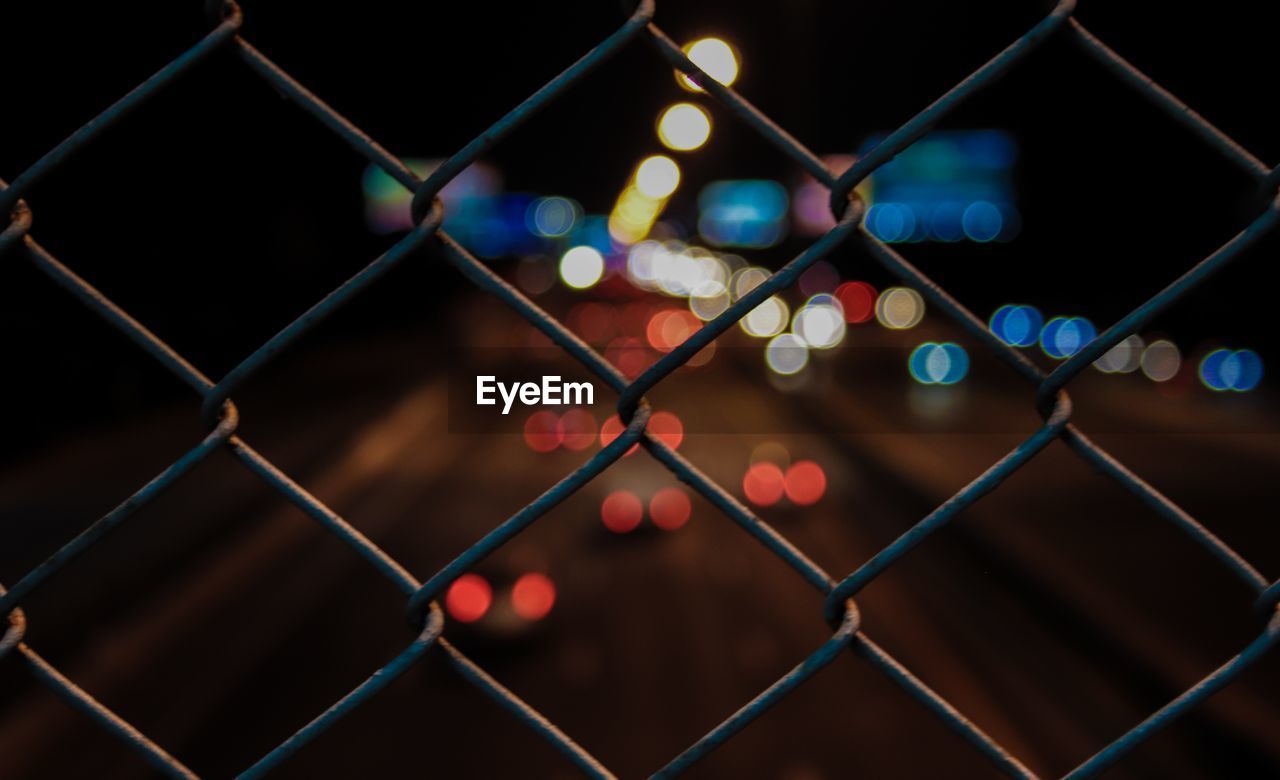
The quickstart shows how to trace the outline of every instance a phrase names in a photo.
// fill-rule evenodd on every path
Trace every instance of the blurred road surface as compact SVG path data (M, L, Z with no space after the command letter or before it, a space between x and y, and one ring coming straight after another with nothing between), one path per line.
M1261 629L1247 591L1176 530L1057 444L871 584L859 597L865 632L1038 772L1057 776L1073 767L1228 658ZM412 639L399 593L354 555L221 453L34 595L27 605L30 643L73 679L203 775L228 776L247 766L362 680ZM629 456L484 563L497 582L536 569L554 578L559 596L550 617L529 629L449 624L447 632L465 652L623 777L651 773L815 649L827 635L819 594L699 497L687 527L613 535L599 523L599 501L612 490L627 488L643 498L676 481L641 452ZM245 439L423 579L595 451L532 453L518 435L463 433L449 427L446 377L417 333L413 339L341 346L271 371L239 397ZM726 352L714 366L655 392L655 403L687 419L749 420L748 433L689 431L680 450L738 496L753 447L770 440L826 469L829 493L813 508L769 507L758 512L836 577L854 569L1015 444L1035 422L1029 391L988 366L954 389L912 387L892 350L869 350L865 361L889 379L866 381L833 364L829 383L790 397L772 388L748 354ZM1081 419L1098 424L1102 443L1272 575L1280 568L1276 529L1265 511L1280 495L1273 477L1280 453L1273 422L1251 405L1223 411L1202 395L1163 400L1142 380L1089 377L1076 397ZM697 767L694 777L986 777L995 771L923 708L851 654L837 661ZM568 763L432 655L285 765L284 777L443 773L448 776L574 776ZM0 566L13 578L154 474L200 435L186 404L49 449L0 480ZM1108 777L1279 776L1280 661L1268 657L1238 683L1137 751ZM7 777L146 776L143 763L8 663L1 665L0 746ZM597 399L601 418L614 399Z

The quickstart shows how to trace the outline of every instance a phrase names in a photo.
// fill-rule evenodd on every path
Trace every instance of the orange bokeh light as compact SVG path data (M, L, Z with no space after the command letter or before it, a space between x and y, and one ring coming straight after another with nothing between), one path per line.
M649 343L658 351L669 352L681 344L690 336L702 327L703 323L691 312L685 309L664 309L656 313L650 318L646 330L646 336Z

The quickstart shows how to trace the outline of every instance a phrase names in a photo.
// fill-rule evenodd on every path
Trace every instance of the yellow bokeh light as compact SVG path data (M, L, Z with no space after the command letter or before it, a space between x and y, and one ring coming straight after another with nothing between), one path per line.
M679 184L681 175L679 167L671 158L660 155L654 155L643 160L637 168L634 179L636 188L642 193L650 198L661 199L668 197L675 191Z
M687 44L682 48L688 58L714 80L725 86L731 85L737 78L739 71L738 59L734 50L728 43L718 38L708 37ZM677 70L677 79L681 86L693 92L701 92L704 90L687 76Z
M613 213L635 221L650 220L655 218L661 203L657 200L649 197L634 186L628 186L619 198L615 206Z
M641 191L638 184L629 184L620 196L608 220L608 232L615 241L628 245L633 244L647 236L662 208L665 201L650 196Z
M669 148L679 151L688 151L696 149L703 145L709 137L711 129L711 120L709 115L703 108L691 103L677 103L666 109L660 117L658 125L658 136L662 143Z

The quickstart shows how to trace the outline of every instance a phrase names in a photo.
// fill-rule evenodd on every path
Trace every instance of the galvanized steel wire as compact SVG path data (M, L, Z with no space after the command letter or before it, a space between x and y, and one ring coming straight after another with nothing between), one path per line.
M245 778L264 775L371 697L434 648L458 673L594 777L613 777L602 762L449 643L437 598L451 582L600 474L637 443L822 593L831 636L809 657L656 771L655 777L676 776L706 755L847 650L885 674L1007 775L1031 779L1035 773L864 634L855 600L859 590L1058 439L1198 543L1253 592L1261 627L1257 638L1213 672L1078 765L1067 777L1091 777L1231 681L1280 640L1280 581L1272 582L1182 508L1116 460L1071 423L1072 406L1065 387L1090 363L1169 307L1275 227L1280 211L1280 169L1268 166L1097 39L1074 18L1075 0L1060 0L1038 24L905 123L839 176L809 149L732 89L709 78L653 22L654 0L642 0L618 29L458 151L424 180L244 39L242 10L230 0L213 4L211 30L191 47L57 145L8 184L0 179L0 211L9 221L0 236L0 257L25 259L194 390L210 430L189 451L0 594L7 629L0 640L0 662L25 664L33 676L170 777L195 777L190 769L67 678L23 641L27 624L20 604L62 568L223 447L234 454L248 470L345 544L403 592L416 636L406 648L366 680L243 772ZM1054 36L1066 36L1123 82L1259 183L1259 214L1236 234L1048 374L990 332L985 323L893 249L861 229L863 207L855 186ZM519 127L521 123L635 39L645 39L668 64L696 80L711 97L829 189L837 225L769 278L630 382L591 347L493 272L441 229L443 209L437 195L448 182ZM839 579L829 574L691 462L645 430L651 412L645 394L769 296L793 284L805 269L847 243L855 243L1030 383L1043 423L1039 429L878 553ZM627 428L618 438L422 581L241 439L233 393L274 357L396 265L419 251L437 251L483 291L501 300L619 394L618 411ZM225 50L412 193L413 228L384 253L289 324L215 383L34 240L31 211L22 198L44 177L214 53Z

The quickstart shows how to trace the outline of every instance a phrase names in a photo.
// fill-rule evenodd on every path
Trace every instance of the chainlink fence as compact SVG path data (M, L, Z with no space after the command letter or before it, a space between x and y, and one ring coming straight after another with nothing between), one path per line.
M689 768L847 650L879 669L1007 775L1032 779L1033 772L862 632L855 597L869 582L1058 439L1187 534L1256 593L1261 630L1257 638L1203 679L1078 765L1067 777L1092 777L1221 688L1280 641L1280 588L1191 516L1071 425L1072 405L1065 388L1079 372L1231 261L1276 225L1280 210L1280 175L1115 53L1074 19L1075 0L1060 0L1039 23L900 127L842 174L835 175L818 157L740 95L705 75L652 21L654 0L642 0L622 26L421 180L403 163L241 37L244 16L232 0L212 7L213 28L205 37L40 158L10 184L0 181L0 213L10 217L0 237L0 255L21 256L182 380L198 394L210 433L126 500L0 593L0 610L9 624L0 642L0 658L25 665L37 679L170 776L193 777L191 770L62 674L24 642L23 599L222 446L230 450L245 467L357 553L405 594L417 638L386 665L247 769L245 778L266 774L373 696L434 647L459 674L550 743L590 776L611 777L609 769L523 700L458 651L444 636L444 617L435 600L451 582L600 474L638 443L682 481L688 484L824 594L831 637L802 662L654 773L665 778ZM896 252L860 228L864 208L855 186L1053 36L1066 36L1125 83L1258 182L1259 215L1238 233L1047 374L990 332L980 319ZM443 214L437 195L450 180L601 63L638 38L649 42L669 64L694 79L715 99L828 188L837 226L631 382L566 327L497 276L440 228ZM920 293L1035 387L1035 404L1044 421L1034 433L873 557L840 579L834 578L676 451L645 431L650 412L645 394L768 297L793 284L806 268L851 240L858 242L882 266ZM263 365L405 258L428 247L438 250L475 285L504 302L619 394L618 410L626 432L422 582L236 435L238 415L230 396ZM226 48L269 84L412 192L413 230L261 346L215 383L44 248L30 233L32 214L21 196L124 116L179 80L195 65Z

